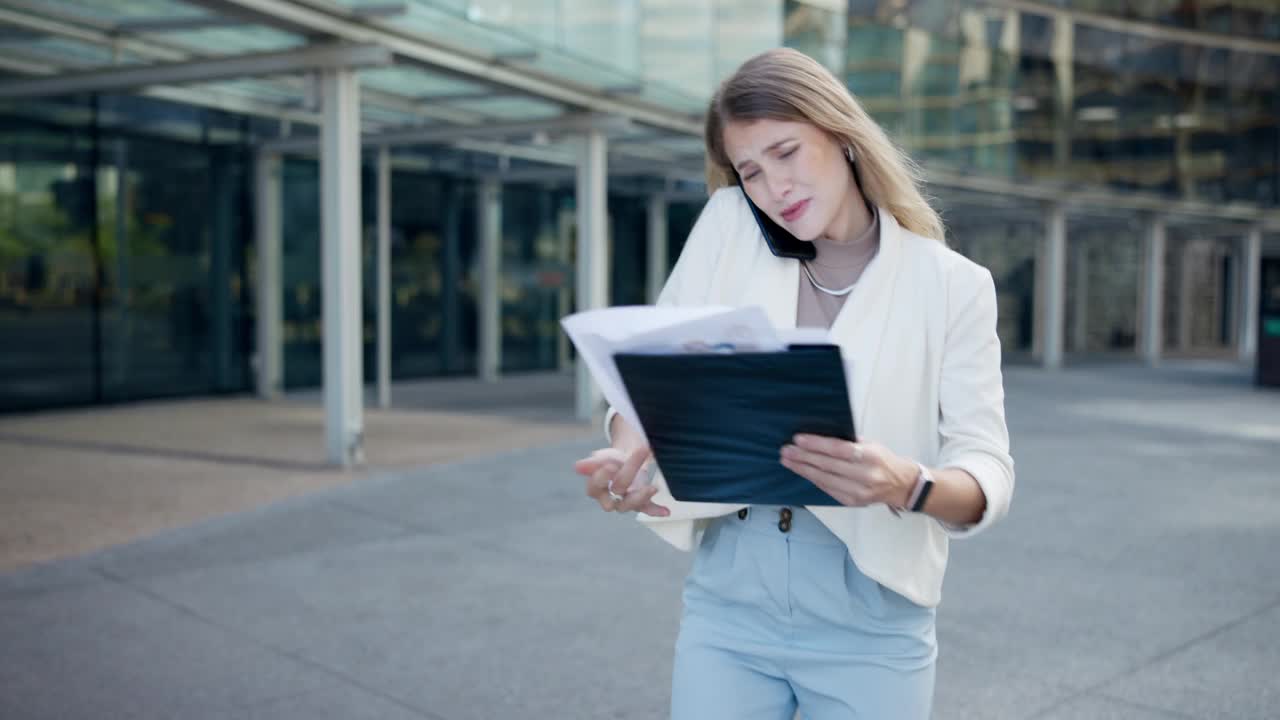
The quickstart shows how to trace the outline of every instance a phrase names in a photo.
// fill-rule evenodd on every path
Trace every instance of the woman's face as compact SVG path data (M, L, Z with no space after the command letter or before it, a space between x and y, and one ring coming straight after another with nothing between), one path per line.
M843 242L841 229L847 222L853 180L843 148L830 136L809 123L767 120L730 122L724 127L723 138L727 154L751 200L776 223L800 240L809 241L823 237Z

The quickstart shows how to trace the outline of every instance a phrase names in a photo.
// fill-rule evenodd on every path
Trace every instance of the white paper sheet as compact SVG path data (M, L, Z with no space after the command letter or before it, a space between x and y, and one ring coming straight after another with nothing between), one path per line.
M563 318L561 323L606 399L623 417L643 434L643 428L622 382L613 357L618 352L675 353L688 352L765 352L780 351L790 344L819 344L832 342L826 330L819 328L775 329L769 322L763 309L757 306L739 307L713 306L691 307L623 306L583 312Z

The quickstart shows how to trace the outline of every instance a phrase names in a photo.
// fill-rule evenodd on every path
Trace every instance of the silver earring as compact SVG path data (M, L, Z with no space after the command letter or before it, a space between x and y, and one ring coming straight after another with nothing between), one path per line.
M855 162L853 151L851 147L846 146L845 151L846 156L851 164Z

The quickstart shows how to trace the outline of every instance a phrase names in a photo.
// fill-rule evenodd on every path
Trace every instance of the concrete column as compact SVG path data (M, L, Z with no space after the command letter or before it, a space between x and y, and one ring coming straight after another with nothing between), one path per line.
M1062 366L1064 325L1066 247L1066 220L1064 207L1059 203L1046 204L1046 232L1043 255L1045 262L1044 278L1042 328L1043 347L1042 364L1047 369L1057 369Z
M377 169L376 227L377 231L376 275L377 281L377 370L376 377L378 405L384 409L391 407L391 269L390 255L391 251L391 165L389 148L383 146L378 150Z
M576 286L578 311L604 307L607 302L608 261L607 252L607 140L602 132L590 131L581 139L581 152L578 163L576 185L578 218ZM577 367L575 406L577 416L582 419L592 419L599 408L601 400L600 390L591 379L586 365L579 360Z
M1164 300L1166 233L1165 221L1162 217L1156 216L1149 219L1144 243L1143 294L1141 317L1141 329L1142 341L1140 352L1142 358L1148 365L1157 365L1161 359L1164 340Z
M256 174L255 189L256 214L255 233L256 255L256 391L261 398L270 399L278 397L283 385L282 339L281 194L281 164L279 154L259 153L256 158L255 170Z
M1074 119L1074 21L1064 15L1058 15L1053 19L1054 25L1051 53L1054 64L1056 84L1055 102L1054 137L1054 163L1057 170L1065 170L1070 164L1071 158L1072 126Z
M647 301L651 304L656 303L667 276L668 256L668 236L667 201L664 195L656 194L651 196L648 204L647 243Z
M502 210L501 185L497 179L486 179L480 183L477 207L479 215L477 226L480 234L479 273L479 283L478 376L485 382L494 382L498 379L501 365L501 226Z
M1251 361L1255 358L1258 343L1261 270L1262 240L1261 228L1254 227L1250 229L1242 239L1242 248L1239 254L1240 262L1239 282L1241 290L1239 294L1240 319L1239 334L1239 356L1242 360Z
M1072 249L1073 263L1076 270L1073 280L1073 312L1072 335L1073 347L1077 353L1088 351L1089 268L1089 256L1087 243L1077 242Z
M359 80L355 71L344 70L325 70L321 81L322 99L321 156L320 160L323 310L324 395L327 457L330 464L347 467L363 461L363 409L361 249L361 174L359 96Z

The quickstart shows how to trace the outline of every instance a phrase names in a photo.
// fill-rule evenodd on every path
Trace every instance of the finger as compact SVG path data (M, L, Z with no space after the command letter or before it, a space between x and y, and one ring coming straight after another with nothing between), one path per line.
M654 487L646 487L632 491L625 495L624 500L618 504L618 512L637 512L651 504L651 500L658 493L658 488Z
M781 463L790 470L813 483L843 505L856 506L862 504L857 501L856 493L851 492L848 486L848 482L842 478L812 465L784 458Z
M610 495L608 490L609 484L615 475L613 468L606 466L594 473L588 483L588 494L599 502L602 508L607 511L615 511L617 503Z
M633 487L636 476L639 470L647 460L650 454L649 448L643 447L632 452L618 470L614 480L613 490L618 494L625 495Z
M668 517L670 514L670 510L666 507L650 502L644 507L640 508L639 512L642 512L648 515L656 517Z
M800 463L814 466L834 475L844 477L855 477L861 469L858 465L840 457L835 457L824 453L807 450L795 445L786 445L781 452L781 457Z
M630 498L626 489L629 482L623 474L623 469L606 470L601 473L604 478L604 488L602 494L602 499L606 505L607 510L620 513L632 511L639 501L628 502ZM643 497L643 491L636 494Z
M793 443L802 449L852 461L861 461L865 454L859 445L850 441L837 438L806 434L797 434L793 439Z
M622 465L621 453L608 448L604 451L600 450L593 452L590 457L576 462L575 466L581 465L583 470L590 469L590 473L586 473L590 483L597 489L607 486L609 479ZM603 484L599 480L603 477Z
M576 461L574 465L575 472L587 476L594 474L603 464L611 462L621 465L626 459L619 450L612 448L603 448L593 452L590 456Z

